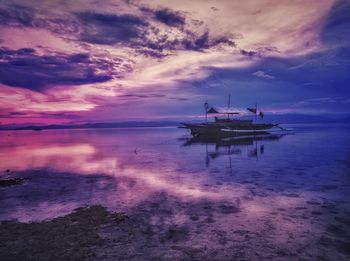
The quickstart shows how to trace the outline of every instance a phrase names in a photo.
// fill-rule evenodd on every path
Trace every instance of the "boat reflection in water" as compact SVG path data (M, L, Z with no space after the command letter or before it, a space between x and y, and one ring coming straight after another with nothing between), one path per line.
M102 205L113 211L123 212L142 221L153 230L132 228L137 237L145 232L146 240L158 240L157 234L162 234L157 244L164 238L169 238L169 242L161 243L162 247L180 245L186 250L195 248L195 253L210 251L216 253L228 251L240 252L243 247L241 260L270 260L278 258L275 252L282 250L293 255L300 252L303 256L293 256L293 260L311 260L323 245L316 242L345 242L344 233L350 235L343 221L348 221L350 210L349 195L350 179L348 173L349 156L350 126L333 126L328 125L293 125L297 135L284 135L292 132L248 135L236 135L232 137L183 135L184 129L172 128L97 129L28 131L16 131L0 132L0 177L25 178L23 184L0 188L0 220L18 219L23 222L39 221L69 214L76 208L88 205ZM179 230L181 236L179 241L174 241L167 231ZM350 260L334 250L331 260ZM268 255L258 258L252 248L266 251ZM331 235L329 231L338 231L339 236ZM219 260L232 260L228 256ZM126 236L132 241L136 236ZM121 224L120 229L126 228Z
M213 136L192 136L189 138L184 138L180 140L184 141L183 146L201 145L205 145L206 155L206 165L209 166L210 165L210 161L222 156L228 156L230 160L230 166L231 164L231 159L233 156L244 157L252 157L258 159L264 154L265 150L265 142L279 141L283 136L287 135L286 133L280 134L273 134L265 133L267 134L253 135L244 135L231 137Z

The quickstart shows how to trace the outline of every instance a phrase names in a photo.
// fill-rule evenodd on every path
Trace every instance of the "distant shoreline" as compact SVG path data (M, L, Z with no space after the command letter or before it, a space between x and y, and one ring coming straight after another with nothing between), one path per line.
M36 131L54 129L94 129L117 128L134 128L157 127L171 127L178 126L180 122L165 122L167 123L161 122L122 122L118 123L96 123L92 124L70 125L46 125L42 126L38 125L34 125L21 127L10 127L0 128L0 131L17 130L34 130Z
M184 120L182 121L135 121L113 122L108 123L104 122L100 123L89 123L70 125L66 124L58 125L60 124L44 125L30 125L26 126L12 125L0 125L0 131L17 130L35 130L37 131L51 129L85 129L112 128L133 128L156 127L168 127L179 126L181 122L189 122L198 123L204 120ZM345 117L330 117L314 115L291 114L285 115L267 115L265 119L258 121L261 122L269 122L281 124L324 124L328 123L335 124L343 123L345 124L350 123L350 115L346 115ZM241 117L241 119L251 119L251 117Z

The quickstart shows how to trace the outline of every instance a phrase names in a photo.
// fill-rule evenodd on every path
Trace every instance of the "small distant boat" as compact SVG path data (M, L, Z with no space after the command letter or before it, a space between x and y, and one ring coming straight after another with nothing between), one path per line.
M43 129L39 128L33 128L33 131L41 131Z
M209 106L207 102L205 104L205 115L206 121L202 123L181 123L180 128L190 129L192 136L227 136L250 135L267 134L271 132L286 130L277 124L267 123L256 123L256 119L258 116L262 118L264 117L264 112L258 112L257 105L253 108L247 108L247 110L255 114L255 121L251 120L231 119L230 116L239 114L239 112L229 112L230 104L230 96L229 98L228 112L218 112L215 108L211 107L209 110ZM219 115L225 114L228 116L225 118L215 116L215 122L208 122L207 118L208 114L212 114ZM272 130L273 127L276 130Z

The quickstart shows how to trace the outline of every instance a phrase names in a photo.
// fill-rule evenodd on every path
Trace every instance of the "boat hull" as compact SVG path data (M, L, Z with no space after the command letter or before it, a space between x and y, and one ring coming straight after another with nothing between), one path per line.
M271 124L261 124L243 125L239 125L231 126L227 125L211 124L183 124L183 128L190 129L192 136L229 136L252 135L269 133L270 129L277 125Z

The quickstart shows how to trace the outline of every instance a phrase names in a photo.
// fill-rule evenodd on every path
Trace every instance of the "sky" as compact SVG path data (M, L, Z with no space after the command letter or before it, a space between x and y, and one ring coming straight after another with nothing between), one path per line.
M130 0L75 0L0 0L0 124L72 124L137 120L190 120L202 117L205 101L218 109L227 107L227 98L230 93L232 109L245 114L246 108L258 103L259 108L267 113L283 114L288 113L346 115L350 109L350 1L324 0L292 0L288 1L272 0L230 0L226 1L188 0L165 1L159 0L136 1Z

